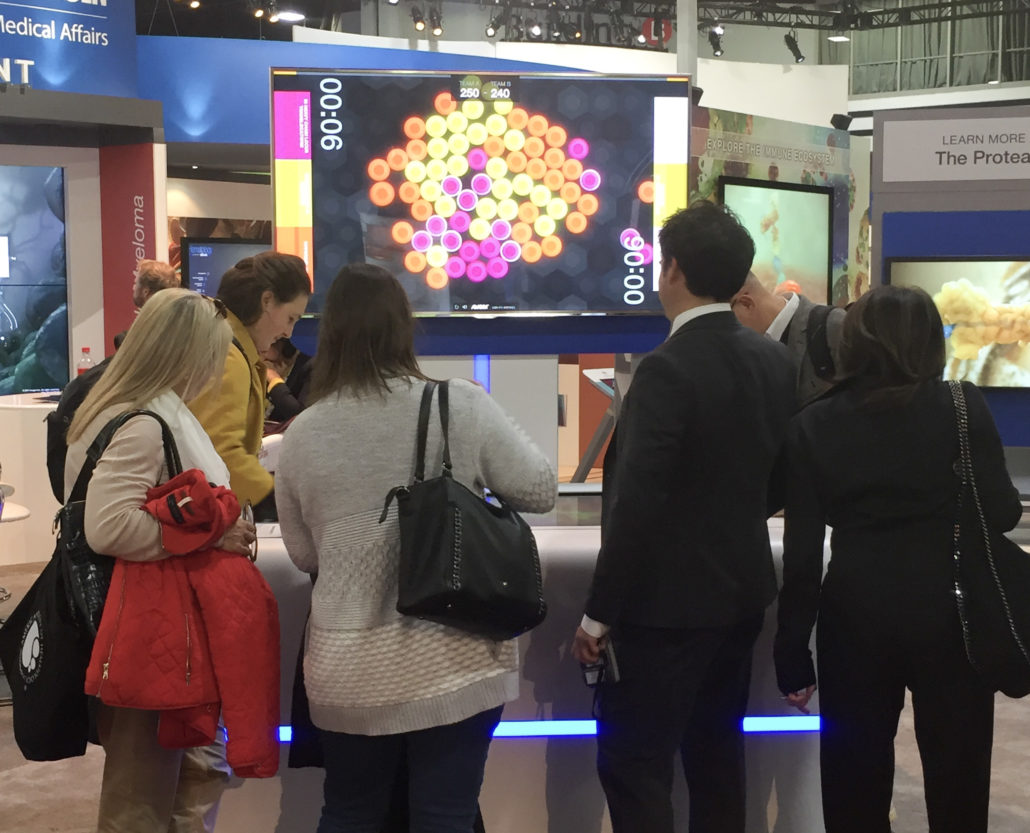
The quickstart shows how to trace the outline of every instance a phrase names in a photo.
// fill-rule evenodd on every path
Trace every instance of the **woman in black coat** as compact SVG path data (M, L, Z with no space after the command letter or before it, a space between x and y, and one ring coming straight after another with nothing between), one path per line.
M823 811L827 833L888 833L894 770L894 739L907 688L911 691L916 736L923 764L930 833L986 833L993 726L993 693L976 676L965 655L953 588L952 537L959 483L954 467L959 455L957 427L949 387L941 378L945 362L944 326L931 298L921 290L884 286L867 293L847 312L841 344L841 386L796 415L789 438L783 576L775 654L778 682L789 703L805 711L817 680L808 641L815 622L820 696ZM987 523L1001 532L1015 527L1023 512L1018 494L1007 473L1000 438L978 388L964 382L972 454ZM823 578L824 526L832 526L831 561Z

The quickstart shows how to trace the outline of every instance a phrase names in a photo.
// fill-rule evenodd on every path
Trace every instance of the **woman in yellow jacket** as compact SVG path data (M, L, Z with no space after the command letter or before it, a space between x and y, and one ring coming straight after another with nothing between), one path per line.
M258 459L267 404L266 369L261 356L277 339L289 337L297 320L304 314L311 291L311 285L302 260L296 256L268 251L240 261L222 277L217 296L225 304L233 334L233 344L228 353L220 385L215 385L189 405L229 470L231 488L242 503L257 504L273 491L273 476L262 467Z

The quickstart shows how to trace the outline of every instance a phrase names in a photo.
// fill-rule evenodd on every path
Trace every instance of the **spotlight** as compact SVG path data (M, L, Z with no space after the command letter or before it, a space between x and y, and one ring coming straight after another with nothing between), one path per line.
M566 19L562 24L562 33L566 41L571 43L581 41L583 36L582 28L576 22Z
M200 0L191 0L190 4L189 2L189 7L192 9L196 9L200 7Z
M643 32L638 32L635 37L635 41L640 45L644 45L648 42Z
M437 37L443 35L442 16L440 6L432 6L429 11L429 21L432 34Z
M267 4L267 18L270 23L275 23L279 22L280 16L279 14L277 0L270 0Z
M258 6L253 13L254 17L260 19L264 17L264 9Z
M388 4L396 6L399 2L399 0L388 0Z
M531 19L528 23L528 34L534 38L540 38L542 35L542 27L535 19Z
M796 31L792 29L791 31L784 36L784 41L787 47L793 56L796 63L802 63L805 61L805 57L799 47L797 42Z
M426 27L426 23L421 9L417 6L413 6L410 14L416 31L423 31Z
M501 15L497 15L491 19L486 28L485 33L487 37L492 38L496 36L500 27L503 23L503 19Z
M714 57L721 57L724 53L721 35L712 28L708 34L708 40L711 46Z
M725 29L721 24L717 22L711 29L712 32L719 36L721 36L725 33Z
M847 131L852 121L852 116L845 114L833 114L831 118L831 125L834 129L838 130Z
M305 14L295 11L281 11L279 14L280 21L291 22L299 22L305 20Z
M836 43L845 43L850 41L849 36L842 31L838 31L826 37L828 41Z

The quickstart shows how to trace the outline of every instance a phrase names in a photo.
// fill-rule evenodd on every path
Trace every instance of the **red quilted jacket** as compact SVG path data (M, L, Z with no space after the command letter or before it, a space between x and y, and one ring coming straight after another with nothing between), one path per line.
M263 576L246 557L209 548L239 518L239 504L230 490L209 485L201 471L194 468L151 490L143 508L162 522L163 548L174 556L153 563L117 560L86 678L86 691L110 705L160 711L159 742L170 749L212 743L220 713L226 726L228 762L240 777L271 777L278 769L279 677L279 629L277 604Z

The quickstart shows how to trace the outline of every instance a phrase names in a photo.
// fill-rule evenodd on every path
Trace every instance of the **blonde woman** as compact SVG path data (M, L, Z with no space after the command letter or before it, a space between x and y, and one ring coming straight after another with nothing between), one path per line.
M68 451L65 472L66 494L71 491L93 439L110 420L128 410L143 408L159 414L171 428L184 468L200 468L215 485L229 485L228 472L201 426L185 406L211 383L214 372L223 365L232 337L222 305L184 289L167 289L153 296L142 310L103 376L80 406L68 430ZM158 713L98 705L97 729L106 754L97 833L161 833L210 830L228 774L221 742L201 749L175 750L162 748L157 741ZM162 548L160 523L142 509L148 489L168 479L161 428L156 420L140 415L116 431L94 470L86 496L84 524L87 541L95 552L130 560L158 560L169 556ZM253 525L241 520L226 534L220 548L245 555L255 536Z

